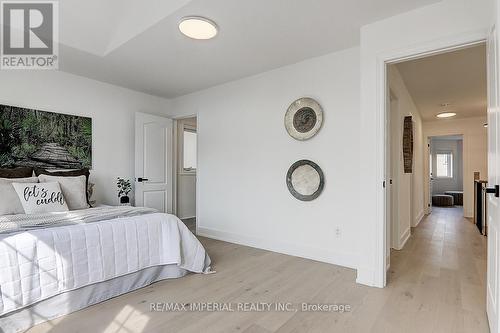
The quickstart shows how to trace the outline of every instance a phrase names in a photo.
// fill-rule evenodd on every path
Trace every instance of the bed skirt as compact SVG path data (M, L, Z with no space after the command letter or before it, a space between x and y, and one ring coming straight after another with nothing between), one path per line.
M57 295L24 308L0 317L0 333L22 332L40 323L48 321L79 310L106 300L149 285L153 283L161 280L185 276L189 272L175 265L160 266L150 267L137 272L87 286Z

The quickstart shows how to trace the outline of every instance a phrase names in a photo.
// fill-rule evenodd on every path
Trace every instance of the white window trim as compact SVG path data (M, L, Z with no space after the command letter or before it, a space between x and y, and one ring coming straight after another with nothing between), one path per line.
M454 177L453 166L454 168L454 156L453 151L438 151L435 153L436 157L434 158L436 161L436 173L435 178L440 179L453 179ZM450 169L448 170L450 175L452 176L438 176L437 171L437 155L445 155L444 154L449 155L447 154L451 155L451 165L447 167Z
M184 131L192 132L197 133L197 127L189 124L182 124L181 129L182 133L178 136L179 138L178 154L179 158L178 169L178 174L181 175L196 175L196 169L189 170L185 170L183 166L184 160Z

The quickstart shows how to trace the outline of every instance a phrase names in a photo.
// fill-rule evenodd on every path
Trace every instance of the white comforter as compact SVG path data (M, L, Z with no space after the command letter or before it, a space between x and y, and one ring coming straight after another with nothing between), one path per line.
M154 213L145 215L118 218L110 220L81 224L38 229L17 233L0 235L0 316L58 294L88 285L132 273L151 266L174 264L191 272L202 273L210 271L210 259L201 244L182 222L176 216L160 213Z

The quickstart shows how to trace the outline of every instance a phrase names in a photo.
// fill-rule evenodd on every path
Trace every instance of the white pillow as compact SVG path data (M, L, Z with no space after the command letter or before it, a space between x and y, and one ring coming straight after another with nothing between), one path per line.
M24 210L20 200L12 184L13 182L20 183L38 183L38 177L29 177L27 178L0 178L0 215L24 214Z
M50 183L14 183L12 184L16 191L26 214L68 211L68 207L64 198L60 185L56 182Z
M42 174L38 176L40 183L55 182L59 182L63 194L66 201L69 209L72 210L84 209L89 208L87 203L86 184L86 175L72 177L58 176L44 175Z

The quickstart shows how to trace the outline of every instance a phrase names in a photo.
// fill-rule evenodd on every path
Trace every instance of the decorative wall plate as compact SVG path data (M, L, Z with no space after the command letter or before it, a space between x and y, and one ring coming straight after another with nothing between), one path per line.
M318 102L311 98L300 98L292 103L289 107L285 115L285 126L288 133L294 138L298 140L307 140L314 136L321 128L323 121L323 112L322 108Z
M304 201L311 201L317 198L323 190L324 186L324 175L320 167L315 163L309 160L301 160L294 163L288 170L286 180L288 189L293 196L299 200Z
M404 169L404 173L412 173L413 167L412 169L413 163L413 123L412 116L405 116L404 119L403 143L403 149Z

